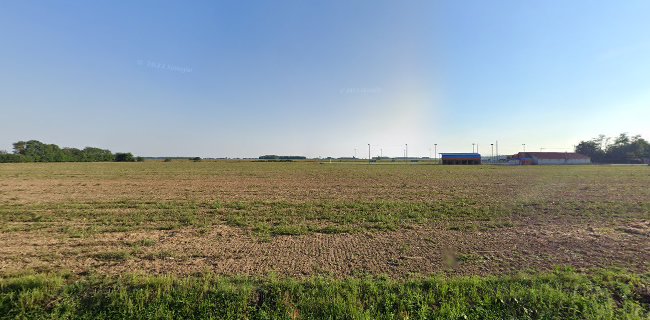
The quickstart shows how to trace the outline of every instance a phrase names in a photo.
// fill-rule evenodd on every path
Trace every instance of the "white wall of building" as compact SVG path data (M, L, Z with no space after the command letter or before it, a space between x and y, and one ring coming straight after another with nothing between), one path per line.
M540 159L533 157L535 163L539 165L563 165L568 164L572 165L589 164L591 163L589 159Z

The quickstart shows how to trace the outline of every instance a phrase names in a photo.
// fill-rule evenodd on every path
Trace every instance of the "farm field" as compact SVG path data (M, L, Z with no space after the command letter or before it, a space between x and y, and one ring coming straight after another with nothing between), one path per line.
M650 167L583 166L567 167L454 166L300 162L274 163L223 161L174 161L169 163L152 161L141 163L90 163L0 164L0 311L31 289L46 297L79 281L82 292L93 283L128 291L133 286L151 282L153 287L188 289L219 278L229 283L225 290L242 300L241 308L249 308L249 294L261 288L275 288L297 298L304 294L320 302L328 285L345 287L352 300L370 283L379 283L383 295L406 286L420 293L433 282L454 287L466 282L490 292L507 282L507 292L517 286L541 286L539 295L577 292L572 283L585 290L580 301L599 301L610 298L617 311L602 311L613 317L622 311L634 318L647 316L650 281ZM378 316L394 312L401 318L415 310L396 306L381 312L355 309L359 317ZM307 306L287 308L283 314L305 313ZM627 295L609 292L609 288L627 286ZM591 296L594 291L582 285L599 287L604 298ZM523 318L524 314L494 313ZM457 293L456 299L467 299L466 293ZM453 310L439 315L462 315ZM124 275L141 275L127 281ZM305 294L305 286L316 290Z

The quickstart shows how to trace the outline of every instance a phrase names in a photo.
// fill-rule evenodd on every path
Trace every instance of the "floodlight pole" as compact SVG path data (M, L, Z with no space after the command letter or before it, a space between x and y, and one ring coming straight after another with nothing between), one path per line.
M434 158L436 161L437 164L437 144L434 144Z
M405 161L408 161L408 144L405 144Z
M523 152L526 152L526 144L524 144L526 143L522 144L523 148Z
M368 160L370 164L371 161L371 146L372 145L368 144Z
M494 162L494 144L491 144L491 162Z
M475 149L475 143L472 143L472 153L476 152L474 151Z

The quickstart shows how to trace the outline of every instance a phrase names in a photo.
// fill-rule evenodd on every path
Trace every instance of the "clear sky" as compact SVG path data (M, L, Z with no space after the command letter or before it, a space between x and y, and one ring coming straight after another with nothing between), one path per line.
M524 142L528 151L543 148L570 148L576 143L603 133L611 136L623 132L650 136L650 1L495 1L349 1L238 1L28 1L0 0L0 149L10 150L13 141L32 139L74 147L95 146L147 156L254 157L265 154L320 156L352 156L356 147L360 157L367 157L367 144L371 143L373 156L382 151L385 156L401 156L404 144L409 143L409 156L428 156L435 142L439 152L468 152L476 142L481 153L489 155L489 145L498 139L501 154L519 152Z

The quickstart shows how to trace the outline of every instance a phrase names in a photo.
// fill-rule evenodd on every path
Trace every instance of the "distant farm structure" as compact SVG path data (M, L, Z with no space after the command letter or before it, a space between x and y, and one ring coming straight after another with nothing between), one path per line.
M513 156L510 162L511 164L528 165L573 165L590 164L591 161L590 157L578 153L570 152L520 152Z
M441 159L443 165L481 165L481 155L478 153L441 153Z

